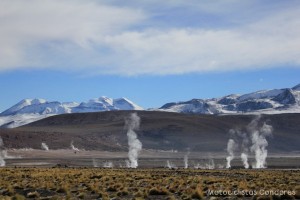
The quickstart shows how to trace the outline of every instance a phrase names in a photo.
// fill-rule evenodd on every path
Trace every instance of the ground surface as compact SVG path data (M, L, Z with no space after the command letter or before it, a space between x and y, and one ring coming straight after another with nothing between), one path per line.
M0 168L1 179L0 180L0 199L9 199L12 197L15 199L118 199L300 199L300 170L206 170L184 169L171 170L169 169L111 169L89 168Z
M43 150L26 149L22 150L18 149L19 150L8 150L5 161L6 161L6 166L15 167L13 166L50 167L58 165L73 167L102 167L109 163L111 163L113 167L126 167L126 160L128 160L128 152L89 151L82 150L75 153L73 150L51 150L47 151ZM167 162L168 162L175 167L184 167L184 157L188 152L173 152L165 151L143 150L138 158L139 167L146 168L160 168L167 167ZM219 154L214 153L190 152L188 155L188 164L189 168L214 168L223 169L226 165L226 159L227 153ZM267 164L268 168L277 169L300 169L300 158L299 154L272 154L270 153L267 159ZM237 154L236 157L232 162L232 166L236 168L242 168L243 166L240 158ZM254 158L250 156L249 161L250 165L255 162Z

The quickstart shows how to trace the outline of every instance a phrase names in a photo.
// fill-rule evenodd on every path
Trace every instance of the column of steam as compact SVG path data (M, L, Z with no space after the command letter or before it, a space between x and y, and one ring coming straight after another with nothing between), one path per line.
M129 167L132 168L137 168L138 166L138 157L140 152L142 148L142 144L139 139L138 141L137 135L135 131L139 129L140 123L140 118L136 113L132 113L128 119L126 119L125 124L125 128L127 129L127 133L129 149L128 155L129 159Z
M41 144L41 148L46 151L49 151L49 148L47 144L43 142Z
M75 152L73 153L76 153L80 151L77 147L74 146L73 141L73 139L70 144L71 149Z
M256 161L252 167L255 168L266 168L266 160L268 151L266 149L268 145L267 137L271 135L273 130L272 126L268 125L265 122L261 128L259 128L259 121L261 117L262 116L258 116L250 122L250 123L247 127L247 133L244 133L237 130L238 131L232 130L230 131L234 136L240 139L242 139L241 150L242 151L241 156L242 161L245 168L248 169L249 167L248 158L249 146L251 141L252 145L250 149L252 151L251 152L255 154L255 161ZM227 151L230 155L226 158L227 160L227 168L231 168L231 162L234 157L234 152L239 144L234 140L233 139L229 139L227 146ZM252 139L249 141L250 137Z
M227 168L231 168L231 162L234 158L234 157L235 141L233 139L229 139L228 142L227 147L227 151L229 155L229 156L226 157L227 162L226 167Z
M227 162L226 167L227 168L231 168L231 162L234 158L234 152L238 144L232 139L229 139L227 146L227 151L229 155L229 156L226 157ZM248 158L248 154L246 153L247 151L246 147L243 144L242 150L245 152L241 153L241 158L244 166L247 170L249 167ZM243 138L243 143L246 143L246 138Z
M172 169L172 166L169 160L167 160L167 168Z
M6 166L4 165L6 164L4 159L5 155L4 144L2 139L0 136L0 167Z
M248 155L245 153L241 153L241 157L243 164L246 170L247 169L249 168L248 158Z
M184 168L187 169L188 167L188 157L190 153L188 150L187 154L184 155Z
M255 158L256 162L253 168L266 168L266 160L268 152L266 148L268 146L268 142L266 139L266 137L270 136L272 133L272 126L268 125L265 122L262 127L258 130L255 130L253 133L251 138L252 140L253 145L251 147L251 151L255 153Z
M242 152L240 156L243 163L245 169L248 169L249 168L248 157L248 152L249 140L247 136L247 133L242 133L244 134L241 134L242 139L242 143L241 148Z

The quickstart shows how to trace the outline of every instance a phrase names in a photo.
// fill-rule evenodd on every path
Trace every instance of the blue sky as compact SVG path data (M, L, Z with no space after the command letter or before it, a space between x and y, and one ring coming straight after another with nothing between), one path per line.
M0 5L0 100L0 112L25 98L44 98L50 101L75 101L79 102L105 95L113 98L126 97L145 108L159 107L168 102L186 100L193 98L211 98L233 93L241 94L263 89L291 87L299 83L300 65L300 2L293 0L275 0L270 1L250 0L209 1L199 0L168 0L164 1L150 0L139 1L135 0L122 1L118 0L107 1L97 0L30 0L26 1L20 0L1 0Z

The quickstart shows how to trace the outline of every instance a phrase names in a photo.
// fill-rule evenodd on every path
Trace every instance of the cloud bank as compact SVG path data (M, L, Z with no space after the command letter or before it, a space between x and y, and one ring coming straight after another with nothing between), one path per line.
M19 1L1 0L0 5L0 72L25 68L48 69L94 74L140 75L144 74L159 75L229 71L236 70L247 70L287 66L300 67L300 20L298 16L300 8L294 1L290 1L289 5L263 15L259 18L247 17L252 20L240 20L244 23L237 23L233 26L228 25L209 27L198 24L196 20L190 19L186 26L167 25L167 14L160 14L163 8L155 9L155 5L146 3L141 6L132 6L135 2L120 5L116 2L108 4L103 1L89 0L47 0L41 1L35 0ZM198 9L199 15L208 17L224 14L224 10L218 9L225 3L207 4L206 7L186 4L181 1L176 1L172 4L168 1L162 4L157 3L157 7L163 6L165 10L180 6L185 7L186 12L190 9ZM246 3L231 8L231 10L242 13ZM225 21L231 22L239 20L226 15ZM248 0L246 6L252 6ZM162 15L166 18L156 17Z

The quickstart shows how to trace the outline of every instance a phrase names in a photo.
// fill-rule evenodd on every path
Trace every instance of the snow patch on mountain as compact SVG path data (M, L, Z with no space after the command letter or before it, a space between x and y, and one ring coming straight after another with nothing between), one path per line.
M13 128L21 126L38 120L51 116L53 116L53 114L43 114L45 115L37 114L15 114L17 115L7 116L1 116L0 119L0 127L3 128Z
M272 90L264 90L255 92L248 94L243 95L239 97L238 98L239 101L242 101L254 99L260 99L271 98L276 96L280 94L281 92L282 94L282 90L280 89L276 89Z

